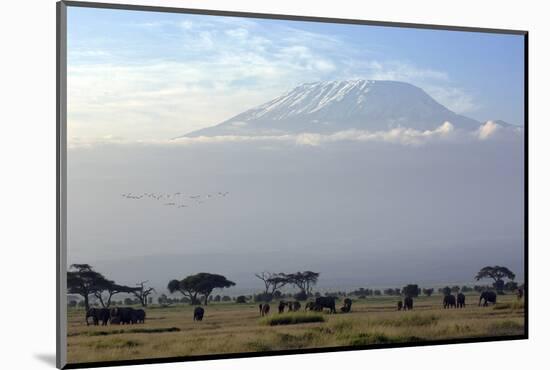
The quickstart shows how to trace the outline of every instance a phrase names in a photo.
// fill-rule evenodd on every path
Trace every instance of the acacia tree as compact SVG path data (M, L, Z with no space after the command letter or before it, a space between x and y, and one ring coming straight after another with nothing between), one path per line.
M196 304L200 303L198 296L201 295L204 297L204 304L208 305L208 299L214 289L221 289L230 287L235 285L235 283L229 280L224 276L216 274L207 273L202 273L188 276L181 281L175 280L171 280L168 285L168 290L172 293L178 291L191 300L191 304Z
M291 274L286 275L287 281L297 287L308 296L311 295L311 291L314 285L317 283L320 273L309 271L305 271L303 272L298 272Z
M147 288L145 288L145 284L149 281L144 281L137 284L140 287L136 288L133 288L131 292L140 302L143 307L147 307L148 296L154 292L155 292L155 289L151 287Z
M180 292L183 296L189 298L191 306L199 303L197 298L198 292L192 289L192 284L186 278L182 280L178 280L174 279L168 283L167 288L171 294L176 292Z
M113 281L105 279L104 281L100 281L97 285L95 290L93 294L99 301L104 308L110 307L112 298L115 295L121 293L132 293L138 288L133 288L128 286L122 285L117 284ZM106 294L106 298L104 298L104 294Z
M69 267L73 270L67 272L67 285L68 293L81 295L84 299L84 304L86 311L89 309L89 295L95 293L110 283L102 274L95 271L93 269L89 264L74 264Z
M289 279L287 275L283 273L277 273L275 274L271 274L273 275L269 278L269 282L271 285L271 290L269 294L274 295L277 290L278 290L289 283Z
M266 296L272 296L277 290L281 288L285 285L289 283L288 277L283 273L274 273L263 271L265 272L257 273L254 275L263 282L265 287L264 294Z
M493 286L499 294L503 293L504 285L505 287L504 279L515 280L515 274L510 270L507 267L495 265L497 266L488 266L484 267L479 271L475 277L478 281L485 278L489 278L494 281Z

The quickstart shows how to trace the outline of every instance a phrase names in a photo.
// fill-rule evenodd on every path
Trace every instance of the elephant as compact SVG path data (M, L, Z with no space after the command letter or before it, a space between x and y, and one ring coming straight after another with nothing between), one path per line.
M145 323L145 319L146 315L145 311L142 309L138 309L133 312L132 323Z
M443 299L443 307L444 309L451 308L456 308L456 299L454 295L450 294L446 295L445 295Z
M462 293L458 293L457 296L457 308L465 308L466 303L465 302L466 299L464 294Z
M194 309L193 321L202 321L204 315L205 309L199 306Z
M481 293L478 306L481 306L481 302L482 300L484 301L483 306L488 306L488 302L495 304L496 304L497 298L497 296L495 292L493 291L485 291Z
M351 310L352 300L349 298L345 298L344 301L344 305L340 308L341 312L345 313L349 313Z
M288 303L289 307L289 310L294 311L299 311L301 307L301 306L300 302L296 301L292 302L290 302Z
M316 298L315 302L315 306L321 308L319 309L328 308L330 313L336 313L336 309L335 304L336 298L331 296L327 296L329 297L320 297Z
M110 310L107 308L91 308L87 311L86 316L86 322L88 326L89 324L88 318L89 320L90 316L93 320L93 325L99 325L100 320L101 321L101 325L107 325L110 319Z
M524 290L522 288L518 288L517 293L517 299L520 300L522 299L524 294Z
M102 322L100 323L104 326L106 326L110 320L110 310L107 308L102 308L98 310L98 320Z
M266 303L264 304L260 304L259 306L260 314L262 317L268 315L268 314L270 310L270 305Z
M98 325L98 320L99 322L98 316L98 312L97 314L98 309L96 308L89 308L86 313L86 323L88 327L89 323L88 319L91 317L93 321L93 325Z
M402 302L401 300L397 302L397 310L400 311L403 309L403 300Z
M413 298L409 296L407 296L406 298L405 296L403 308L405 310L413 310Z
M279 314L283 313L286 306L287 306L287 302L283 301L280 301L278 306L278 310ZM260 312L261 314L261 310L260 308Z
M110 310L111 324L132 324L136 322L135 315L135 310L130 307L118 307Z

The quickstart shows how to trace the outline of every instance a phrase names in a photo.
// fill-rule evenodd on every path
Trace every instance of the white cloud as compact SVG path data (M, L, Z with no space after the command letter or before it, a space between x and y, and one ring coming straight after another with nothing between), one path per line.
M481 126L480 127L476 132L477 136L480 140L485 140L489 138L502 128L502 126L501 126L496 123L492 121L487 121L486 123Z
M290 145L306 147L317 147L339 143L387 143L414 147L437 143L467 143L477 141L485 141L496 136L505 140L522 138L524 130L520 127L504 127L493 122L489 121L476 130L470 131L455 128L451 122L445 122L435 129L422 131L403 127L395 128L384 131L348 130L325 134L313 133L305 133L255 136L238 135L184 137L173 139L139 140L126 139L113 135L93 138L69 137L69 149L84 148L91 148L103 145L132 145L161 146L179 146L212 145L230 143L242 144L247 143L257 143L272 150ZM501 135L495 135L498 131Z

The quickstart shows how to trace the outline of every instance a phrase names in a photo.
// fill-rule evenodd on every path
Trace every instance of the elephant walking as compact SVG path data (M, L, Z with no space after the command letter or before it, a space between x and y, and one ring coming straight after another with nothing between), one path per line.
M493 291L485 291L481 293L478 306L481 306L482 299L484 301L483 304L483 306L488 306L488 303L496 304L497 298L497 296L495 292Z

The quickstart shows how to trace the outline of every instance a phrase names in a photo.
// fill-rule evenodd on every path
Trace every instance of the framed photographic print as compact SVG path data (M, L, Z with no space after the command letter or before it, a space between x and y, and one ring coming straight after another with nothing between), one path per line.
M57 362L59 368L72 368L490 341L527 338L527 31L369 21L66 1L58 3L57 123L58 127L58 309Z

